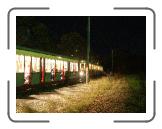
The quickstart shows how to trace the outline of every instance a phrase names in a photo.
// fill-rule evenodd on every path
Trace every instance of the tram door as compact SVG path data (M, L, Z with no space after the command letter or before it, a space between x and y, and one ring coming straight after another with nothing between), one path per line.
M31 66L32 61L30 60L33 59L29 56L25 56L25 63L24 67L25 65L24 70L24 84L31 84L31 68L32 64Z

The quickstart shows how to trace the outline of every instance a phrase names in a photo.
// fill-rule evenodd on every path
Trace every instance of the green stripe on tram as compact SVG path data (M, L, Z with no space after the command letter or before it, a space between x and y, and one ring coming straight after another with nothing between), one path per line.
M78 62L78 60L69 58L63 56L59 56L51 54L50 56L50 54L46 54L37 52L24 50L18 49L16 49L16 54L21 55L23 55L35 57L39 57L51 59L60 60L74 62Z

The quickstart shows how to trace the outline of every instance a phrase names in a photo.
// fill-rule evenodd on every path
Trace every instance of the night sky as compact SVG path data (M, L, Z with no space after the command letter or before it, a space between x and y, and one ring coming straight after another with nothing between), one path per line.
M142 70L142 68L145 73L145 69L146 47L146 17L144 16L94 16L96 17L91 17L91 37L90 35L91 43L90 50L92 55L93 54L99 57L100 61L100 62L106 69L110 67L111 67L111 53L113 49L114 51L117 62L118 64L123 61L119 61L120 55L124 55L124 57L121 56L121 59L125 59L128 65L130 63L134 64L131 59L131 58L135 58L136 63L139 58L139 64L137 64L140 70ZM34 21L42 23L47 27L49 34L51 38L56 44L59 43L61 36L66 33L75 32L79 33L83 38L83 39L87 40L87 17L81 16L48 16L50 17L45 16L43 17L34 17ZM120 64L124 66L126 64Z
M88 38L85 36L87 36L86 32L87 28L86 29L87 25L87 17L71 16L44 16L46 17L40 16L42 17L35 17L35 19L42 23L44 23L48 28L50 33L54 39L58 39L59 40L63 34L71 32L76 32L81 33L79 34L85 38Z
M92 23L91 27L92 31L92 44L94 44L94 49L99 47L102 48L97 50L104 53L105 53L106 50L113 48L118 48L136 54L141 54L145 55L145 30L146 32L145 25L146 27L145 21L145 17L126 17L122 16L124 17L94 17L93 16L91 24ZM103 51L102 51L103 49L107 49ZM103 45L98 45L101 44Z
M146 26L145 17L139 16L110 16L97 16L95 17L91 17L91 49L92 49L96 52L106 53L107 50L113 48L118 48L130 51L131 53L132 48L129 47L134 47L136 53L133 54L144 54L145 56L145 36ZM86 40L87 36L87 17L69 16L61 17L63 16L57 17L37 17L36 19L41 22L45 24L48 28L53 38L60 39L61 35L65 33L72 32L77 32L81 34ZM133 40L138 40L142 43L137 43ZM103 49L107 49L104 52Z

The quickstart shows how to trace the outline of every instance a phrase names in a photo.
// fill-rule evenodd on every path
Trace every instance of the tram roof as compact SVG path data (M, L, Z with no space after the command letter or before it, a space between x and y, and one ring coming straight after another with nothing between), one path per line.
M61 55L55 54L52 53L39 50L28 48L20 46L16 46L16 54L23 55L32 56L36 57L40 57L52 59L60 60L74 62L78 62L79 60L78 59L65 56Z

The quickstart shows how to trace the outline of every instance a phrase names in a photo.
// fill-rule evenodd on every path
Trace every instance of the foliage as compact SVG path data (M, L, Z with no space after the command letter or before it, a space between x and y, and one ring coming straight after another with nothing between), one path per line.
M59 51L65 54L66 55L72 56L76 57L85 58L86 52L86 43L85 39L78 33L76 32L69 32L71 33L67 33L62 36L61 39L60 43L58 45L58 51Z
M52 48L55 48L55 44L52 41L47 27L43 23L39 22L33 17L17 17L16 26L16 44L19 45L31 48L35 48L46 51L52 52L54 49Z

